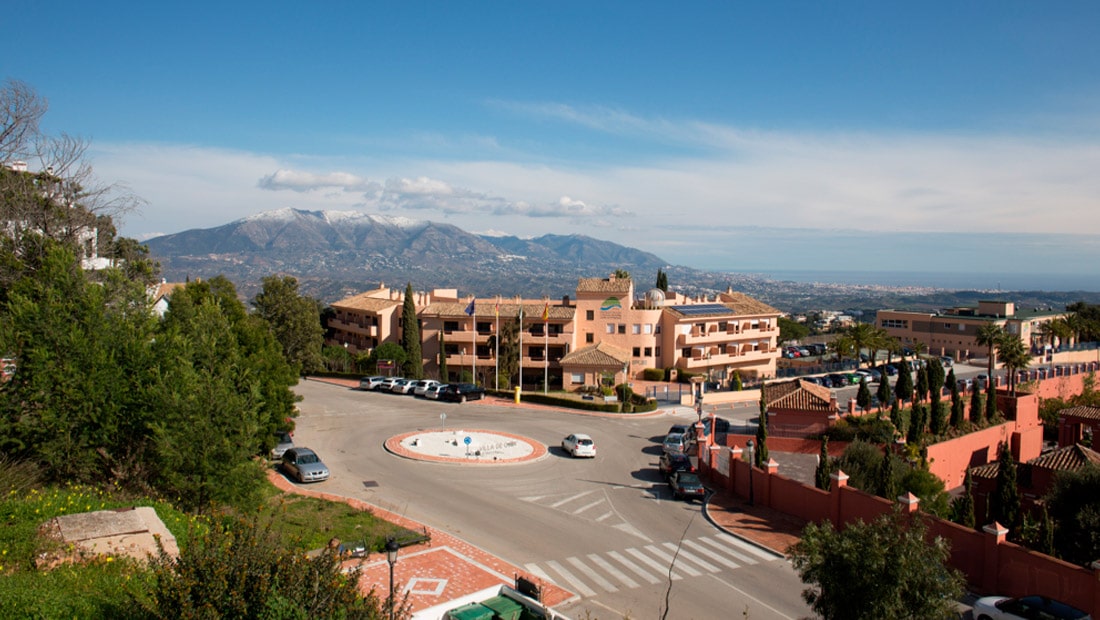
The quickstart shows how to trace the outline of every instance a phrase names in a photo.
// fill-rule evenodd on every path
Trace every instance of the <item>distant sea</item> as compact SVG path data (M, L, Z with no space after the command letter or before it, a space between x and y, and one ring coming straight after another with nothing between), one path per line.
M890 271L825 271L803 270L771 270L752 274L776 280L809 283L826 283L863 285L909 286L964 290L1037 291L1083 291L1100 292L1100 272L1093 274L1056 273L1052 274L1026 273L962 273Z

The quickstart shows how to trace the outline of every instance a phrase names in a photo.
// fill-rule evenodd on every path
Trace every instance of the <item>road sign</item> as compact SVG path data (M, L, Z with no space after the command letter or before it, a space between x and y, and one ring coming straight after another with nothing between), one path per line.
M472 441L471 437L467 436L463 439L465 445L470 445Z

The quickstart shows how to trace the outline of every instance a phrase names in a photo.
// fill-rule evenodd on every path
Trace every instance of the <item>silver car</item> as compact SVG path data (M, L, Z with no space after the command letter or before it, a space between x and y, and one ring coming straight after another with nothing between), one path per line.
M271 455L272 459L278 460L282 458L286 451L294 447L293 441L291 435L288 433L277 433L277 442L275 446L271 451Z
M286 474L301 483L325 481L329 476L329 470L313 450L303 447L295 447L287 450L282 456L282 466Z

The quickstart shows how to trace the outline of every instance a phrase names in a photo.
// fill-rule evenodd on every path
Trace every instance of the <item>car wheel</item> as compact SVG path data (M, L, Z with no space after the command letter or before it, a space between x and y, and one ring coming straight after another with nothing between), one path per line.
M463 394L463 395L460 396L459 402L462 403L466 403L467 401L467 396Z

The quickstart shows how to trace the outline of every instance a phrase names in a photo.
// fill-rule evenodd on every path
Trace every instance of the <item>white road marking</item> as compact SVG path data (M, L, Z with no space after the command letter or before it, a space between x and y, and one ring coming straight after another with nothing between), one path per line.
M588 557L590 561L612 575L628 588L636 588L640 585L617 568L609 563L601 557L595 554L590 554Z
M557 508L565 504L595 492L594 490L590 490L576 494L565 499L559 501L551 505L552 508Z
M716 536L716 539L727 544L749 552L766 561L770 561L783 558L783 554L763 550L757 546L742 541L732 536L726 535Z
M700 566L705 570L709 572L720 572L720 568L701 559L690 552L682 545L678 547L677 543L667 542L662 545L672 552L678 560L682 559L693 562Z
M546 561L547 566L567 581L571 588L583 596L595 596L596 592L590 588L583 582L569 571L555 561Z
M616 551L612 551L607 554L612 558L651 584L656 584L661 582L661 580L645 570Z
M708 557L712 560L732 569L738 569L740 565L722 556L694 540L684 540L684 547L690 547L696 551Z
M701 539L702 542L707 544L733 556L745 564L756 564L758 560L753 557L740 553L728 544L725 539L719 540L716 538L707 538Z
M606 501L603 499L601 499L581 507L573 511L572 514L576 515L591 508L598 506Z
M666 553L655 545L647 545L645 548L651 553L656 556L663 559L668 565L672 565L674 561L674 557L670 554ZM703 574L688 565L682 563L678 563L674 565L676 569L681 570L688 575L695 577L700 576Z
M576 557L570 557L566 560L576 568L589 577L608 592L617 592L618 588L609 581L604 578L590 566L580 559Z
M663 577L669 574L668 566L660 564L648 556L644 554L639 550L634 548L629 548L625 551L632 555L655 570ZM672 580L681 580L683 577L679 574L674 569L671 574Z

